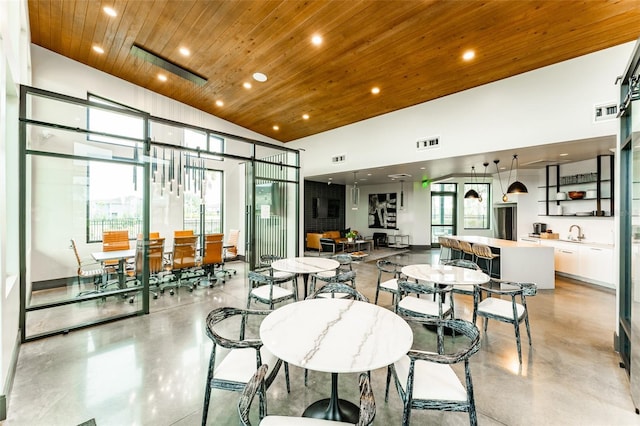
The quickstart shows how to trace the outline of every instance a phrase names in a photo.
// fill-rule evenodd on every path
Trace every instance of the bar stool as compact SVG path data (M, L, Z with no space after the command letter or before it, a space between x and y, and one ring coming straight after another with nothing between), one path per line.
M459 249L461 252L461 258L467 260L474 261L475 257L475 254L470 243L466 241L458 241L458 245ZM469 256L468 258L466 257Z
M447 238L448 240L450 251L450 258L453 259L460 258L462 257L462 253L459 245L459 241L455 239L449 238Z
M473 251L475 255L477 260L483 259L486 269L482 270L487 273L490 277L494 276L493 273L493 269L492 265L493 259L498 258L500 254L493 253L488 245L480 244L473 244Z
M451 256L452 252L451 248L450 239L445 237L440 236L439 238L438 236L438 242L440 246L439 260L442 261L446 261L451 260ZM443 253L445 253L445 248L447 251L447 257L443 257Z

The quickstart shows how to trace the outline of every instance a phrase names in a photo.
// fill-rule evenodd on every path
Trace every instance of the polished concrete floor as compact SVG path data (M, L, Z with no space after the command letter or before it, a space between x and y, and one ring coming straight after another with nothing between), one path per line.
M237 276L214 289L202 288L192 294L184 291L174 296L164 295L152 302L152 314L22 344L5 425L76 425L93 418L97 425L200 425L205 379L211 344L204 331L204 320L209 310L221 306L245 306L247 287L243 264L236 262ZM512 326L491 321L487 335L482 334L482 346L471 363L479 425L639 425L640 421L630 398L628 379L613 348L616 304L614 291L557 277L555 290L542 290L534 297L528 298L533 344L529 348L523 335L523 364L519 366ZM303 386L303 369L291 366L292 391L287 395L283 371L268 391L269 413L299 416L307 405L330 394L330 375L310 371L308 387ZM399 425L402 417L401 402L394 387L388 402L384 401L386 369L372 371L372 382L377 406L376 425ZM209 417L209 425L238 425L237 393L213 390ZM468 424L467 413L413 411L411 424ZM377 271L374 263L357 263L357 288L373 301ZM357 374L340 375L340 397L357 402ZM425 251L401 254L391 259L404 263L429 263L435 260L435 253ZM470 319L472 311L471 297L462 296L456 303L456 317ZM383 292L379 304L389 307L392 297Z

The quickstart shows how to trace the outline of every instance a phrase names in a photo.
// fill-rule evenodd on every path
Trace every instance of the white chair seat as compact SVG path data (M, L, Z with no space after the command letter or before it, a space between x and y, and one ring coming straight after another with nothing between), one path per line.
M287 272L279 271L275 271L274 269L273 273L273 277L280 280L283 279L293 279L295 275L295 274Z
M318 272L314 275L321 277L332 277L336 275L336 271L334 270L330 270L328 271L324 271Z
M478 312L481 312L513 320L513 306L511 300L500 299L495 297L490 297L481 301L478 305ZM524 306L516 302L516 309L518 318L521 318L525 311Z
M346 293L341 293L337 292L335 293L322 293L317 295L318 298L333 298L337 299L344 298L348 298L352 296Z
M263 285L252 290L251 294L261 299L265 300L269 300L270 294L270 285ZM290 296L294 293L291 290L274 285L273 288L273 295L272 295L274 299L278 299L284 297ZM263 362L267 362L263 360Z
M242 349L232 349L214 370L214 378L220 380L227 380L235 382L246 383L249 381L257 369L256 364L256 350L252 348L246 348ZM271 366L276 364L278 359L263 346L261 349L261 361L269 366L267 376L271 370Z
M399 301L398 307L408 310L426 315L437 317L439 316L438 302L424 298L419 298L412 296L408 296ZM451 310L450 304L446 303L442 303L442 309L443 315L449 314Z
M457 285L453 284L453 290L459 293L463 293L473 295L474 293L474 286L470 285Z
M434 400L463 401L467 401L467 394L466 390L450 365L417 360L415 366L414 380L412 397L415 399ZM410 358L405 355L398 361L394 365L397 374L401 385L406 392L406 385L408 377L410 364Z
M383 288L396 292L398 291L398 280L394 278L380 283L380 288Z
M302 417L273 416L267 416L260 422L260 426L300 426L327 425L354 425L350 423L339 422L321 419Z

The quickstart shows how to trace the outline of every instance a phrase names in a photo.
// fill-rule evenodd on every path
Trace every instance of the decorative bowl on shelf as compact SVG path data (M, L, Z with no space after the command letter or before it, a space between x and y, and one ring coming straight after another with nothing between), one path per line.
M568 194L569 198L573 200L583 199L585 197L586 193L585 191L569 191Z

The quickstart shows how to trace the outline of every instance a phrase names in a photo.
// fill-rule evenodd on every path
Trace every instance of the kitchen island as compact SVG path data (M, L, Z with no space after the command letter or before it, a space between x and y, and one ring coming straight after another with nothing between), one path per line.
M555 289L554 248L537 244L477 236L452 236L451 238L460 241L466 241L472 244L478 243L489 246L494 253L501 255L493 261L499 261L499 269L500 279L510 281L535 283L539 289Z

